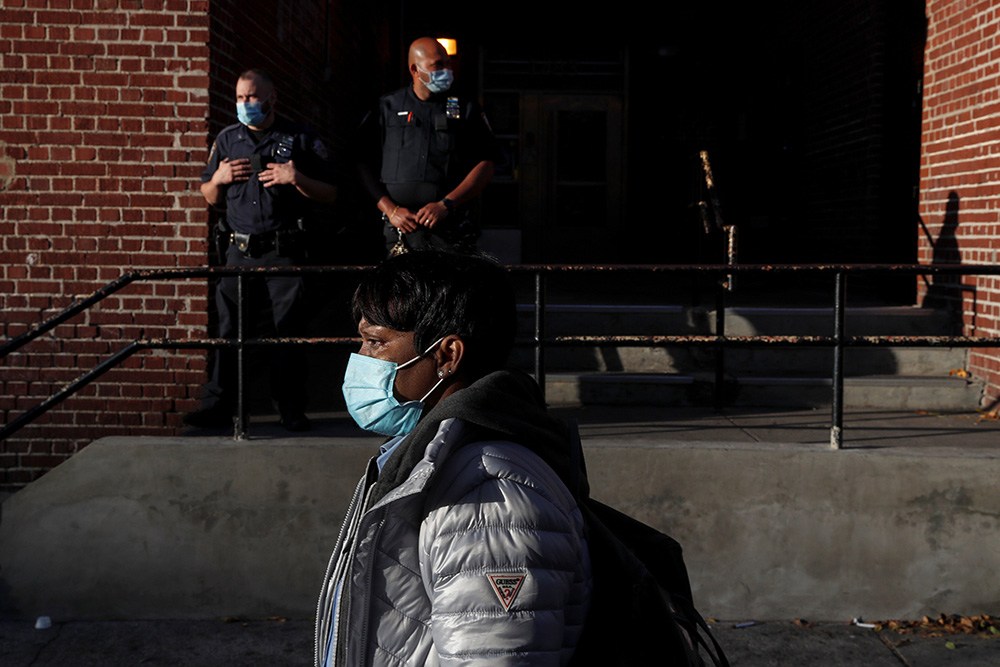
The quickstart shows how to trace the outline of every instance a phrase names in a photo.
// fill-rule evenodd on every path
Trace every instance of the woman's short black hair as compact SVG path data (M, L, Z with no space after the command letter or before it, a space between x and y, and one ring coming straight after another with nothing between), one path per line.
M363 318L371 324L399 331L413 332L415 352L422 353L438 339L451 334L460 336L466 346L463 364L465 372L476 378L501 368L505 365L514 341L516 326L515 298L503 266L485 257L434 250L418 250L387 259L363 279L354 296L352 310L356 322Z

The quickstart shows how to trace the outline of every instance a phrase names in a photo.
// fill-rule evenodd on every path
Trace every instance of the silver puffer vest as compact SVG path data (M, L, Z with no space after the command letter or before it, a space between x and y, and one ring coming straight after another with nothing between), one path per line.
M374 459L356 491L327 570L317 612L316 665L322 667L332 637L330 653L333 665L566 665L581 635L591 589L591 571L582 518L573 497L554 470L526 446L506 441L463 442L464 420L447 418L440 426L404 482L369 507L375 477Z

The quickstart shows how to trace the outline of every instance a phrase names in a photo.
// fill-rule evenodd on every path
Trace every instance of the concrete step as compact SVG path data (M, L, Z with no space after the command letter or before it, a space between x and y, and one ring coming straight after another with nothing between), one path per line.
M577 372L682 373L715 372L715 351L706 347L604 347L586 346L577 348L554 348L546 351L546 366L548 370L558 372ZM845 371L847 375L880 375L947 376L950 371L965 367L967 352L966 348L855 348L845 351ZM724 357L726 371L734 373L758 373L776 370L786 373L822 375L832 373L833 353L832 349L755 347L727 349ZM527 369L533 364L533 350L521 348L511 356L514 366Z
M935 411L939 412L970 411L979 407L983 389L982 383L955 377L930 377L889 375L844 378L844 407ZM771 406L819 407L830 405L832 401L832 380L828 378L751 377L743 376L736 379L738 389L733 401L740 405Z
M556 305L546 306L546 335L704 335L715 334L715 308L666 305ZM726 309L725 323L727 335L832 335L834 324L832 308L735 307ZM848 335L945 335L952 332L955 326L946 313L912 306L887 306L883 307L846 308L845 324ZM533 305L521 303L518 307L521 333L525 335L533 331Z
M731 335L832 335L834 330L834 316L831 308L808 308L741 307L726 310L726 334ZM845 314L845 329L847 335L946 335L953 332L955 325L945 312L911 306L887 306L881 307L847 308ZM714 324L714 310L711 319Z
M885 375L948 377L951 371L966 368L967 348L850 348L844 352L844 367L846 376ZM823 375L831 375L833 366L833 349L755 348L726 350L724 359L726 370L736 374L758 374L769 369L780 370L784 373Z
M598 374L570 373L551 373L546 375L546 399L551 404L582 405L708 405L714 401L714 376L709 374L602 373ZM929 377L886 375L845 377L844 402L846 407L939 411L970 411L979 407L982 391L981 383L957 377ZM728 376L724 390L725 405L749 406L822 407L832 403L832 380L828 377L744 375Z
M953 610L1000 615L1000 579L987 574L1000 549L1000 457L987 438L996 439L994 424L942 420L931 426L912 414L863 418L857 448L840 451L787 438L813 419L811 415L701 415L689 421L670 414L584 424L583 437L591 495L675 537L683 545L699 609L708 617L736 619L913 618ZM0 529L0 618L31 620L44 613L56 620L269 618L309 619L315 612L316 593L357 478L381 440L377 437L317 437L257 438L244 442L218 437L105 438L94 443L3 502ZM109 660L104 646L92 654L68 654L61 664L136 664ZM962 644L952 665L969 665ZM935 436L955 443L942 449L931 444ZM264 664L242 648L245 663ZM13 665L3 644L4 665ZM913 437L899 435L902 424Z
M546 351L548 399L555 403L607 404L700 404L713 401L716 352L708 347L658 347L583 346L574 348L554 348ZM981 386L948 374L966 366L966 348L854 348L845 352L845 401L850 406L940 410L964 410L978 408ZM731 379L726 389L727 403L752 406L814 406L830 404L833 350L823 348L751 347L725 350L725 371ZM712 308L669 305L551 305L546 308L545 335L711 335L716 333L716 313ZM831 307L733 307L725 310L725 333L731 336L832 335L834 318ZM846 308L845 323L847 335L946 335L955 332L947 313L908 306ZM522 304L519 308L522 337L533 331L532 306ZM512 359L514 365L527 369L534 363L531 349L518 349Z

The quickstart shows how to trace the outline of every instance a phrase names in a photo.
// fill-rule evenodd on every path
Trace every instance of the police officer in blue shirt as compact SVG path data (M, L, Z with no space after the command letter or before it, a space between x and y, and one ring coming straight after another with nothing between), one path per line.
M479 232L470 223L465 205L479 195L493 177L494 163L500 156L499 147L478 104L449 93L453 78L450 57L442 45L431 37L414 40L409 51L409 69L413 84L381 97L377 111L366 116L359 134L362 140L360 167L362 181L381 212L388 249L392 252L405 248L437 247L442 248L472 248Z
M313 211L316 203L331 204L337 195L324 145L311 130L275 115L277 97L271 76L259 69L244 71L235 85L238 122L219 133L202 176L201 192L210 205L226 208L228 247L225 252L226 266L292 266L304 260L306 245L302 223ZM281 346L272 380L272 395L281 416L281 424L292 431L308 430L310 424L304 412L305 399L304 384L305 364L300 351ZM235 401L233 386L235 372L233 354L220 352L203 397L201 409L184 417L185 424L205 428L232 424ZM282 338L301 335L304 322L302 277L267 276L265 280L276 334ZM221 278L216 295L221 338L234 338L237 321L237 279Z

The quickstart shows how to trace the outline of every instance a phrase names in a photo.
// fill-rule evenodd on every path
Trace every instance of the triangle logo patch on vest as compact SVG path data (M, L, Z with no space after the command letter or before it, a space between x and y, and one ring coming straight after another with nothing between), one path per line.
M509 610L517 595L527 574L509 573L502 573L500 574L488 574L486 575L494 592L497 596L505 611Z

